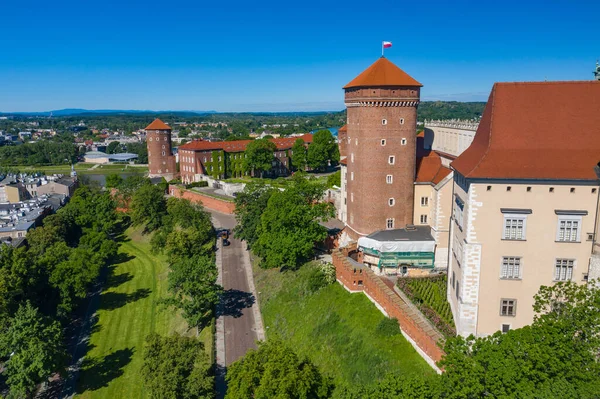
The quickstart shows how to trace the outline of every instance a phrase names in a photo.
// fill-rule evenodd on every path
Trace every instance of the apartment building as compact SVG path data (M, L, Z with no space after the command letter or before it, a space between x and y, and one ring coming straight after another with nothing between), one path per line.
M454 171L448 278L448 296L459 335L483 336L524 326L532 323L534 296L541 286L569 280L582 284L587 283L591 270L597 226L600 181L598 175L600 154L600 81L574 82L495 83L473 142L451 165Z

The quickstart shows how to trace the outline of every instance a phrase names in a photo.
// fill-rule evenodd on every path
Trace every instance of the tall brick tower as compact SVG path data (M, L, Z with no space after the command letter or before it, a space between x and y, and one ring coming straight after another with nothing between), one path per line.
M350 230L348 234L357 238L379 230L402 228L413 222L413 212L414 181L416 162L416 127L417 109L420 99L420 90L421 84L384 57L382 57L344 87L347 110L347 225Z
M168 181L173 179L176 174L176 160L172 153L171 140L171 128L158 118L145 128L146 132L148 155L149 177L163 177Z

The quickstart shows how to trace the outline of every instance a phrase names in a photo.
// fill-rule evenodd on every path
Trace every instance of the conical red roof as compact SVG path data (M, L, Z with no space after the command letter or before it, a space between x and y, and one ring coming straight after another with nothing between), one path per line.
M152 123L145 128L145 130L172 130L168 125L158 118L156 118Z
M420 87L423 85L417 81L383 56L374 63L344 87L346 89L356 87L394 86L415 86Z

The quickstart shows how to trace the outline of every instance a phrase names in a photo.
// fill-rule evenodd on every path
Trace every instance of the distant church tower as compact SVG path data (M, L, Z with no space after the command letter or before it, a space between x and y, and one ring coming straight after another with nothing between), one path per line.
M145 128L146 134L148 157L149 177L163 177L168 181L173 179L176 174L176 160L172 153L171 140L171 128L158 118Z
M351 231L347 232L356 238L381 230L402 228L413 222L413 208L414 182L416 163L416 126L421 84L384 57L382 57L344 87L347 112L347 132L346 157L347 167L347 226Z

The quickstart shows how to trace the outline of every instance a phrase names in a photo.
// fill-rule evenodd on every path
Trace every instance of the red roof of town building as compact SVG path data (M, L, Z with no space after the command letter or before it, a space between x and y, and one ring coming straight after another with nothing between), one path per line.
M594 168L600 160L600 81L573 81L568 82L544 82L496 83L493 87L473 142L451 165L461 174L468 178L562 180L597 180Z
M338 129L338 133L341 132L347 132L347 125L345 125L343 126Z
M171 127L170 127L157 117L153 122L146 127L145 130L171 130Z
M223 150L226 152L241 152L245 151L246 147L252 140L244 140L228 141L212 142L200 140L196 140L185 144L179 147L180 150L200 151ZM312 134L306 134L299 137L274 138L268 140L275 144L278 150L291 149L294 143L298 138L303 139L305 143L312 143Z
M432 183L436 185L442 181L447 176L451 173L450 169L442 165L440 156L434 151L425 152L422 157L417 158L415 183Z
M374 63L344 87L346 89L356 87L396 86L416 86L420 87L423 85L417 81L390 61L383 56Z

